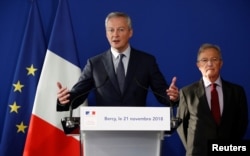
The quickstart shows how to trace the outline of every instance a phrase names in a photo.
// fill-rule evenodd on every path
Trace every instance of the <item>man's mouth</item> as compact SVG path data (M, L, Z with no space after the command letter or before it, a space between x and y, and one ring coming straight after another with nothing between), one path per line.
M111 42L116 43L120 42L120 40L114 40Z

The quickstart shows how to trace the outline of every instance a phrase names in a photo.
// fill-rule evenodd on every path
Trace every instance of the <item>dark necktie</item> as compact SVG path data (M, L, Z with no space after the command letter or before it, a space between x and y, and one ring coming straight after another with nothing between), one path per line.
M221 118L220 111L219 100L218 93L216 89L216 85L218 84L213 84L215 83L211 84L211 111L214 118L217 124L221 123L220 122L220 116Z
M122 60L125 55L124 54L120 54L119 57L119 61L117 69L117 78L119 85L121 93L123 93L123 90L125 78L125 73L124 66Z

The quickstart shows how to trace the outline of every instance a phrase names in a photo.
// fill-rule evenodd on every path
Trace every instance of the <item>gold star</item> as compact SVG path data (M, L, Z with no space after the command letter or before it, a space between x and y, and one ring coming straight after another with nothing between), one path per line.
M15 126L18 128L17 133L21 132L25 133L25 129L29 126L24 125L24 123L22 122L18 125Z
M14 112L18 113L18 109L22 106L18 106L15 101L12 105L9 105L10 109L11 108L10 112Z
M33 63L31 66L26 68L28 71L27 75L31 75L35 76L35 72L37 69L38 68L34 68Z
M17 91L21 92L22 87L23 87L25 86L21 84L19 80L16 84L14 84L12 85L16 88L14 88L14 92Z

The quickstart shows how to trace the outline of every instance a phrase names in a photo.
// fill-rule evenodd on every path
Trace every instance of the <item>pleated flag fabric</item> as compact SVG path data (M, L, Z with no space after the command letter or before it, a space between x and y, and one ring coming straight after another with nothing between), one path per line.
M22 156L28 129L30 128L29 124L35 96L37 86L42 68L47 46L45 40L43 28L39 10L37 5L37 1L33 0L31 3L31 6L26 26L24 32L24 36L21 43L20 52L16 64L16 68L9 96L7 107L5 111L5 118L3 126L2 135L0 143L0 156Z
M24 150L24 156L80 156L80 144L79 137L68 136L64 134L61 122L62 118L69 116L69 112L57 112L56 107L57 93L58 89L56 83L59 82L70 89L79 78L81 70L79 67L78 55L75 41L74 32L72 26L70 12L67 0L60 0L50 38L42 71L36 93L30 124L30 126ZM79 116L79 109L74 111L74 116Z

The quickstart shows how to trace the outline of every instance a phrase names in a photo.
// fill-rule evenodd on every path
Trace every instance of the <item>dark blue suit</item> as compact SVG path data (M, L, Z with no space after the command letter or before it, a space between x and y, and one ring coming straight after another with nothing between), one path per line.
M166 94L166 89L170 86L168 86L164 77L160 71L154 56L131 48L130 58L129 60L124 90L123 94L120 92L112 59L112 54L110 50L93 57L88 60L86 65L83 70L79 80L73 87L69 94L71 94L70 99L76 99L73 104L73 108L77 107L87 98L89 90L93 89L97 106L146 106L146 99L148 91L142 87L149 87L155 92L161 96L155 95L158 101L163 104L169 105L169 98ZM57 110L60 111L68 110L69 105L63 106L58 103L57 106Z

